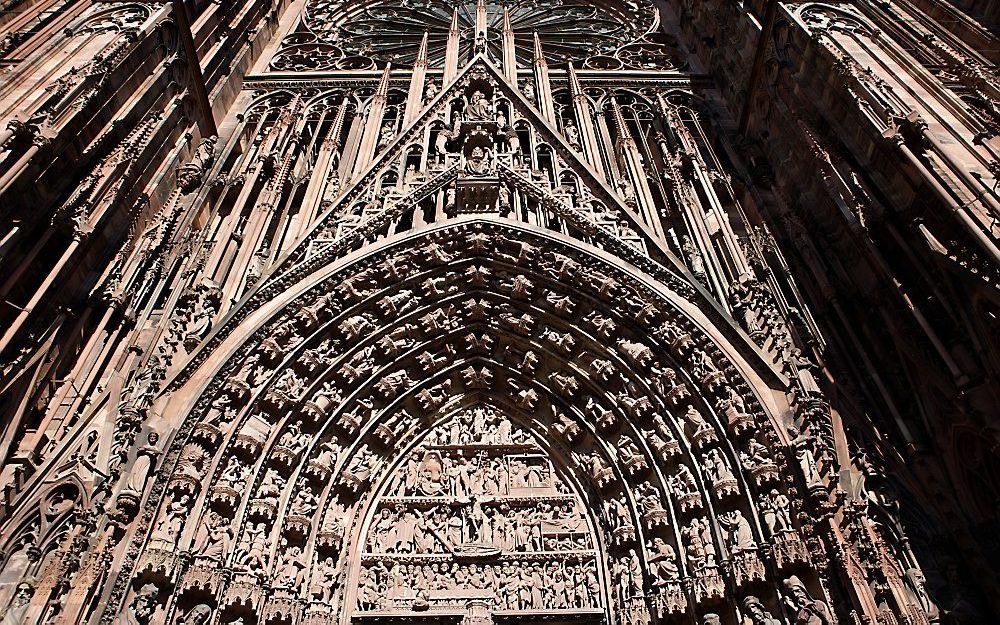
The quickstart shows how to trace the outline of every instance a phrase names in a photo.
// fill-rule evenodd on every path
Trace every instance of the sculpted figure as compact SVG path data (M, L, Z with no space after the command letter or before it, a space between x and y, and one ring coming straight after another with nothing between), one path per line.
M301 561L301 549L297 546L292 546L276 569L274 578L276 586L293 587L300 586L303 580L305 566Z
M697 409L692 405L688 405L684 415L684 420L692 430L694 436L696 436L700 433L709 431L711 427L705 420Z
M579 131L575 125L571 122L566 124L564 129L567 141L572 148L579 150L580 148L580 140Z
M32 597L34 593L34 586L29 581L22 581L17 586L14 597L11 602L0 621L0 625L25 625L25 617Z
M677 472L669 480L669 484L676 497L698 494L698 489L697 484L690 469L685 464L679 464Z
M494 118L491 105L485 95L481 91L477 91L472 94L464 111L464 117L466 121L483 122L488 121L492 121Z
M764 519L769 531L772 535L776 532L785 531L793 529L789 511L790 503L788 497L776 489L772 489L770 493L763 498L761 505Z
M491 151L477 146L472 151L466 159L466 171L471 174L478 175L485 175L493 172L493 161Z
M138 590L135 596L120 616L118 621L119 625L148 625L150 622L156 610L159 590L155 584L147 583Z
M651 565L651 570L654 579L653 586L661 586L669 583L678 581L680 578L680 572L677 564L675 551L672 546L665 542L662 538L656 537L653 541L649 554L649 558Z
M151 535L151 539L158 540L174 545L176 544L190 505L190 498L187 494L183 494L177 499L170 502L167 506L162 516Z
M917 568L911 567L905 571L904 578L908 591L917 606L921 608L932 624L940 622L940 612L937 606L930 597L926 590L924 576L921 570Z
M750 625L782 625L781 621L777 619L766 609L758 598L752 595L748 595L743 601L744 612Z
M814 437L807 432L799 433L799 430L794 426L788 426L788 432L791 439L789 444L795 452L797 458L808 488L823 488L822 478L819 472L817 462L813 451Z
M753 537L751 528L749 523L740 510L737 509L733 511L719 515L718 518L720 524L725 531L726 543L731 553L735 555L745 551L752 551L757 549L757 545Z
M833 625L837 622L829 608L824 602L813 599L803 583L797 576L792 576L783 582L788 595L788 602L794 615L794 625Z
M194 553L204 558L216 561L222 561L228 553L233 537L230 521L215 511L210 511L208 519L200 525L194 544Z
M136 459L130 472L126 486L122 493L127 493L139 499L145 491L145 485L148 478L152 464L156 459L160 452L156 445L159 434L155 431L150 431L147 435L147 444L138 451Z
M246 528L242 545L236 561L251 573L260 573L265 565L269 549L267 528L265 522L261 522L256 525L248 524Z
M735 481L735 478L731 470L727 461L718 448L709 451L705 456L703 460L703 466L706 472L712 481L717 483L731 481Z
M704 259L701 252L688 235L683 235L682 238L681 248L688 260L691 271L693 275L700 278L705 276L705 268Z
M178 625L206 625L210 620L212 613L212 608L206 604L197 604L188 611L188 613L178 620Z

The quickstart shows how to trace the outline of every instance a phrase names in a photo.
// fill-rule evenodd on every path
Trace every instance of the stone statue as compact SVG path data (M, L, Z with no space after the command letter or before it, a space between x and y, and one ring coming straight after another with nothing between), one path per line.
M782 625L782 622L774 617L763 605L759 598L749 595L744 598L743 602L744 614L746 615L747 625Z
M159 589L155 584L147 583L141 587L128 605L119 616L118 625L149 625L150 622L156 610L159 593Z
M0 625L25 625L25 619L28 608L34 592L34 586L32 581L21 581L17 586L13 599L0 620Z
M138 450L136 459L128 475L127 484L121 493L132 495L138 500L143 495L152 464L159 455L160 451L156 445L159 436L156 431L151 430L147 435L147 444Z
M791 576L783 582L788 595L788 602L794 615L794 625L833 625L837 622L829 608L824 602L813 599L803 583L797 576Z
M194 606L182 618L178 620L178 625L207 625L212 616L212 609L209 605L201 603Z
M793 529L791 521L789 509L790 503L788 497L776 489L772 489L770 493L764 496L761 502L761 506L765 523L767 526L770 534Z
M757 549L757 545L753 537L751 526L740 510L736 510L718 515L719 524L725 531L726 544L730 552L735 555L747 551L753 551Z
M808 489L819 489L824 487L813 450L815 439L807 432L801 432L794 426L789 426L788 431L790 439L789 445L794 450Z
M479 91L475 91L470 98L464 110L464 117L465 121L474 122L483 122L492 121L494 117L491 104L483 93Z
M485 175L491 173L493 169L492 154L490 150L476 146L472 151L466 160L466 171L471 174L478 175Z
M914 567L907 569L904 575L904 580L908 591L915 605L919 607L927 617L930 624L939 623L941 619L940 611L927 592L925 585L925 579L921 570Z
M680 572L677 564L676 553L673 547L667 543L660 537L655 537L653 541L649 556L649 560L651 564L651 571L654 579L653 586L660 586L680 580Z
M702 278L706 275L704 259L700 250L693 242L688 235L683 235L682 238L681 248L688 260L691 273L698 278Z
M228 553L233 539L233 534L230 521L213 510L209 512L208 519L200 525L195 540L193 549L194 553L209 560L222 561Z

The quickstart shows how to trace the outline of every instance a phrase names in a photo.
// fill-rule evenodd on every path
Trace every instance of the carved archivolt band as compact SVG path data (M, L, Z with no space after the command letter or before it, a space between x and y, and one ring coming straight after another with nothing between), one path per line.
M191 412L168 453L168 462L144 507L145 545L134 562L133 588L166 581L178 587L172 608L182 613L206 601L221 610L225 621L250 612L263 619L311 611L322 620L350 619L352 614L456 609L458 599L484 602L491 611L592 610L629 622L678 613L728 595L758 594L775 603L780 571L804 571L810 556L792 521L801 490L777 479L786 456L771 422L776 407L760 404L769 389L693 307L640 274L611 265L604 253L557 235L498 218L467 218L397 237L324 268L243 322L253 334L227 337L213 355L158 407L167 416ZM517 594L535 576L561 589L552 595ZM427 581L435 563L448 569L451 581L440 588ZM570 578L594 585L578 597L562 590ZM511 589L516 598L485 591L485 578Z

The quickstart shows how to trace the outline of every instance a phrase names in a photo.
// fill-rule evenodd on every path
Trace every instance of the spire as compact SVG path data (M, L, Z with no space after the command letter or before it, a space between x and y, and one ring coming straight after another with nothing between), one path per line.
M478 0L476 10L476 36L477 40L481 38L485 39L487 27L487 9L485 0Z
M425 30L421 41L411 75L410 85L404 115L404 125L414 120L422 107L425 90L426 74L428 63L428 34Z
M422 38L417 54L416 61L417 64L422 64L426 66L428 62L428 41L429 35L427 31L425 31Z
M632 143L633 139L626 123L620 107L616 99L611 98L613 116L619 144L627 141Z
M505 7L503 15L502 45L504 74L512 85L517 86L517 68L514 32L511 24L509 9Z
M547 121L551 124L555 125L555 120L554 105L551 88L549 80L547 63L545 59L540 38L537 31L533 33L534 45L534 69L537 97L537 101L539 105L539 109Z
M577 98L585 95L573 64L571 60L568 65L568 76L570 93L573 98Z
M327 144L334 149L339 150L340 138L342 133L349 101L346 95L342 99L335 117L329 132L324 140L324 144Z
M457 76L460 38L459 17L458 9L456 8L453 13L452 19L448 34L443 75L443 87L449 84Z
M545 60L544 53L539 35L538 35L537 31L533 33L534 61L535 65L547 65Z
M374 97L386 98L388 94L389 83L391 72L391 64L387 62Z
M593 111L589 100L583 89L573 64L571 61L568 65L568 81L578 128L581 148L586 158L594 168L595 174L602 180L606 180L603 166L601 162Z

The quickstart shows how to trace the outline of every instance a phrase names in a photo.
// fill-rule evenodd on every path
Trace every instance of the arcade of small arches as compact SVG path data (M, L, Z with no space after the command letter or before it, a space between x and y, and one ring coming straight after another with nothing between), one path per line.
M729 624L742 615L825 608L824 589L811 558L820 529L804 514L805 500L829 497L820 474L830 467L819 434L809 432L790 440L776 425L781 422L766 385L691 313L692 306L609 263L601 253L553 234L494 218L465 218L416 235L398 237L305 281L312 285L274 304L275 312L225 366L212 357L202 365L216 370L192 406L167 405L164 410L192 410L166 452L169 470L154 478L140 462L116 504L125 516L142 513L132 579L117 587L127 615L164 609L180 622L257 622L364 622L371 619L594 620L613 623L686 622L694 615L716 614ZM802 467L799 483L789 478L788 463ZM181 398L195 379L174 381ZM153 436L146 453L159 455Z

